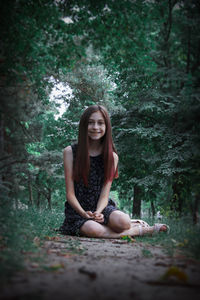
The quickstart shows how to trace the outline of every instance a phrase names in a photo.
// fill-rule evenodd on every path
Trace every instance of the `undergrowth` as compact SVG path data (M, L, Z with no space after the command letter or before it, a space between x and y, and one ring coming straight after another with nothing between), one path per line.
M61 225L64 219L64 215L63 210L59 209L47 210L48 209L39 210L35 208L23 210L20 209L16 210L4 208L1 212L0 219L0 226L1 230L0 237L0 266L0 280L6 280L14 273L23 268L24 256L25 253L37 253L39 258L39 252L40 248L37 244L38 239L41 241L48 237L52 237L56 235L55 229ZM170 256L173 256L177 249L180 250L188 256L200 260L200 227L192 224L191 220L184 217L180 218L173 218L163 219L161 223L167 223L170 227L170 234L161 233L150 237L137 237L136 240L142 242L144 246L144 256L150 256L145 249L145 244L158 245L163 246ZM71 242L74 242L69 239L66 243L66 249L72 249L76 250L77 245ZM154 221L150 219L144 219L151 225L153 225Z
M160 222L169 225L170 229L169 233L163 233L155 234L151 237L147 236L143 237L139 237L136 239L144 243L148 243L152 245L162 245L169 256L173 256L178 250L184 254L188 257L193 258L200 260L200 228L199 224L195 225L192 223L192 219L188 217L182 217L180 218L163 218ZM154 220L150 219L145 219L146 222L151 225L159 222Z
M0 270L0 274L1 280L6 280L15 272L22 269L24 260L24 254L33 253L39 252L39 248L37 242L43 240L47 237L55 236L56 234L55 229L59 228L63 221L64 217L63 211L54 209L51 211L46 209L44 210L39 210L36 208L31 208L23 210L21 209L10 210L9 208L5 208L1 210L0 221L0 263L1 267Z

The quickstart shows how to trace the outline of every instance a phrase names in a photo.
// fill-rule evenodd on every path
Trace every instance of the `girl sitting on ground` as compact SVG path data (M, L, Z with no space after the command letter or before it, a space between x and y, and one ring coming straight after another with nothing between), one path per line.
M89 237L104 238L119 238L125 235L136 236L140 236L162 231L167 232L168 226L164 224L157 224L150 226L145 222L141 220L131 220L129 216L118 209L113 201L108 197L113 179L118 177L118 156L112 138L111 122L107 110L102 105L92 105L85 110L80 120L79 129L78 143L64 148L64 165L66 189L65 218L64 222L60 229L63 234L72 235L80 235Z

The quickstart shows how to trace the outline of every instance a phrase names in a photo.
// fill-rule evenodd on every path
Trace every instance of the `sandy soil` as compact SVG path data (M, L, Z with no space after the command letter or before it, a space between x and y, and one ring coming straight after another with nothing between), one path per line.
M142 243L142 241L129 242L115 239L104 240L64 236L56 235L58 237L50 238L41 244L39 239L34 241L38 246L40 250L38 254L26 253L26 264L25 269L10 279L8 284L1 289L0 294L0 299L25 300L40 299L49 300L54 299L65 300L69 299L75 300L79 299L84 300L106 300L129 299L139 300L174 299L178 300L193 299L200 297L200 263L184 256L177 252L171 258L161 246L152 246Z

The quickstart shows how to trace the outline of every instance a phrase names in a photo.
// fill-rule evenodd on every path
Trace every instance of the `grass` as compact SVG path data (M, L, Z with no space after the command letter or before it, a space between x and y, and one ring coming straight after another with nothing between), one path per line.
M145 257L152 257L153 256L150 250L143 248L142 251L142 255Z
M0 237L0 266L0 281L7 279L14 273L23 268L24 259L24 255L29 253L34 254L35 260L40 260L40 247L38 247L38 240L41 244L48 237L52 237L56 235L54 229L59 227L62 223L64 219L64 213L62 209L54 209L51 211L46 209L40 210L35 208L24 210L12 210L4 208L1 212L0 221L0 226L1 230ZM169 255L173 256L177 249L180 250L189 257L200 260L200 227L192 224L191 220L185 217L179 218L181 219L170 218L162 220L162 223L167 223L170 227L170 234L161 233L151 237L137 237L136 239L142 242L144 247L143 252L143 256L147 257L151 257L151 253L146 250L145 245L159 245L163 246ZM79 244L77 240L70 239L66 241L66 249L78 252ZM151 225L154 223L152 219L144 219Z
M7 208L1 209L0 224L1 231L0 236L0 266L1 264L0 273L0 279L3 280L7 279L15 272L22 269L24 260L24 254L33 253L39 253L38 241L41 242L46 239L47 235L49 237L57 235L54 229L58 228L62 223L64 219L64 215L63 211L57 210L39 210L35 208L30 208L26 210L11 210ZM67 245L70 249L74 247L75 249L77 245L72 245L72 241L69 241L69 245ZM38 254L38 260L40 257Z
M163 233L156 234L151 237L145 236L147 237L140 237L136 238L145 243L153 245L159 245L163 246L166 252L172 257L176 251L179 250L188 257L200 260L200 225L193 225L191 218L187 217L182 217L180 218L167 218L163 219L160 223L164 223L170 226L170 230L169 234ZM145 219L145 221L151 225L155 222L151 219Z

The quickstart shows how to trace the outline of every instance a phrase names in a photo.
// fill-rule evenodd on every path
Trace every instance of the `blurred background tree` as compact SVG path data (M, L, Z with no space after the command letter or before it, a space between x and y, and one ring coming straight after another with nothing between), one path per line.
M0 108L1 124L1 195L3 204L21 203L46 207L63 206L65 199L65 191L62 160L62 149L77 139L78 121L83 110L90 105L96 103L105 105L111 114L114 138L120 157L120 177L113 185L114 196L119 206L130 214L140 216L144 210L153 216L159 210L166 215L191 213L195 221L199 203L199 178L200 168L199 145L199 121L200 112L199 95L200 77L199 73L200 61L199 57L200 43L199 23L200 19L200 4L196 1L178 1L174 0L154 1L113 1L109 0L95 1L89 0L75 1L20 0L1 2L1 31L0 62L1 104ZM72 91L72 96L62 98L66 109L60 117L56 117L59 109L59 104L51 98L51 92L58 82Z

